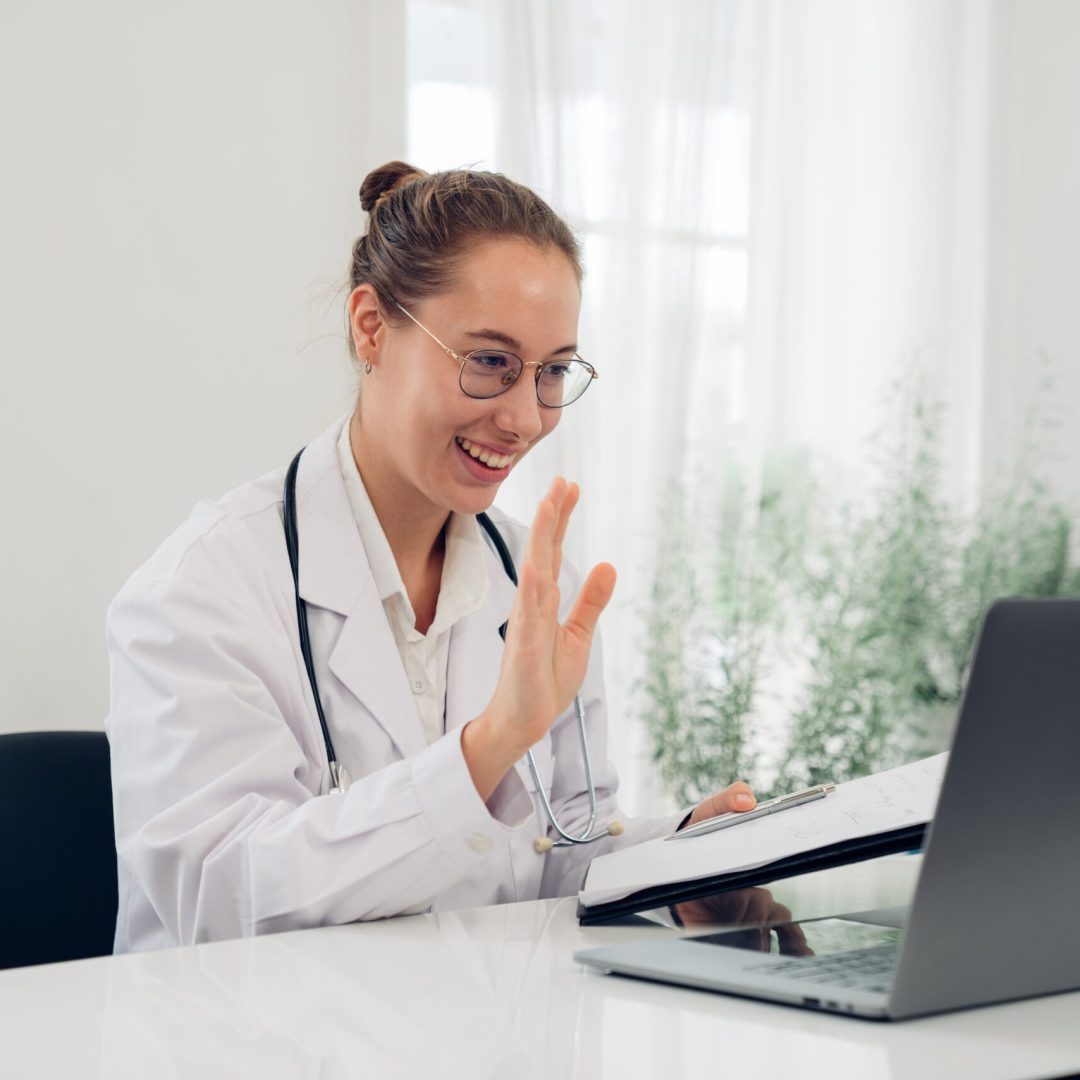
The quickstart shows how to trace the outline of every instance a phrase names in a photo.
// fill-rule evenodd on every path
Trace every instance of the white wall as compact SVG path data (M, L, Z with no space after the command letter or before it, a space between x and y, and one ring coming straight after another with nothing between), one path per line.
M356 190L369 167L401 154L404 106L397 92L402 70L402 7L396 3L190 0L181 5L100 0L49 0L0 8L0 138L4 159L0 196L0 340L4 352L0 398L2 618L0 622L0 730L100 727L107 703L103 616L110 597L193 505L280 464L351 404L353 380L342 336L340 285L353 239L364 225Z

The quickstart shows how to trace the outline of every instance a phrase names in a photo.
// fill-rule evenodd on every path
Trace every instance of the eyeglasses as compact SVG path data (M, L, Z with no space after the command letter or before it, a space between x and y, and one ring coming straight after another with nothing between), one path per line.
M467 396L478 399L492 398L506 392L518 379L526 366L536 366L536 396L541 405L550 408L562 408L581 397L598 374L594 367L575 354L571 359L542 362L525 362L513 353L490 349L475 350L463 356L446 346L398 302L397 307L405 314L452 358L460 363L459 386Z

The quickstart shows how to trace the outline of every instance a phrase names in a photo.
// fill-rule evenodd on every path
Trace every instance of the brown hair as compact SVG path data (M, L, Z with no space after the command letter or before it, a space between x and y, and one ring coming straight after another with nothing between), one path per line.
M451 286L461 257L472 242L500 236L527 239L542 247L555 246L568 257L580 282L583 275L580 246L568 225L532 190L498 173L456 169L429 174L401 161L392 161L368 173L359 189L362 208L369 214L368 231L354 243L350 268L350 291L365 282L373 286L385 315L393 322L400 316L394 303L406 306ZM356 356L351 332L346 333L351 353Z

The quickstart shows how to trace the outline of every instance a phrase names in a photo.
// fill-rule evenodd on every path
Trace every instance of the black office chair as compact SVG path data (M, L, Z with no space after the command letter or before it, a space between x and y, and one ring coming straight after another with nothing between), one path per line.
M111 954L117 913L117 864L113 827L109 748L104 732L36 732L0 735L0 969Z

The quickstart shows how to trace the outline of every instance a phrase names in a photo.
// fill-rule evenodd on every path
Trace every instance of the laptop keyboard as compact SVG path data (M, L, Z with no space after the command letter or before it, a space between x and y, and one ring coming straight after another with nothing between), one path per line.
M899 952L899 944L888 944L817 957L790 957L777 961L745 965L743 970L821 984L887 994Z

